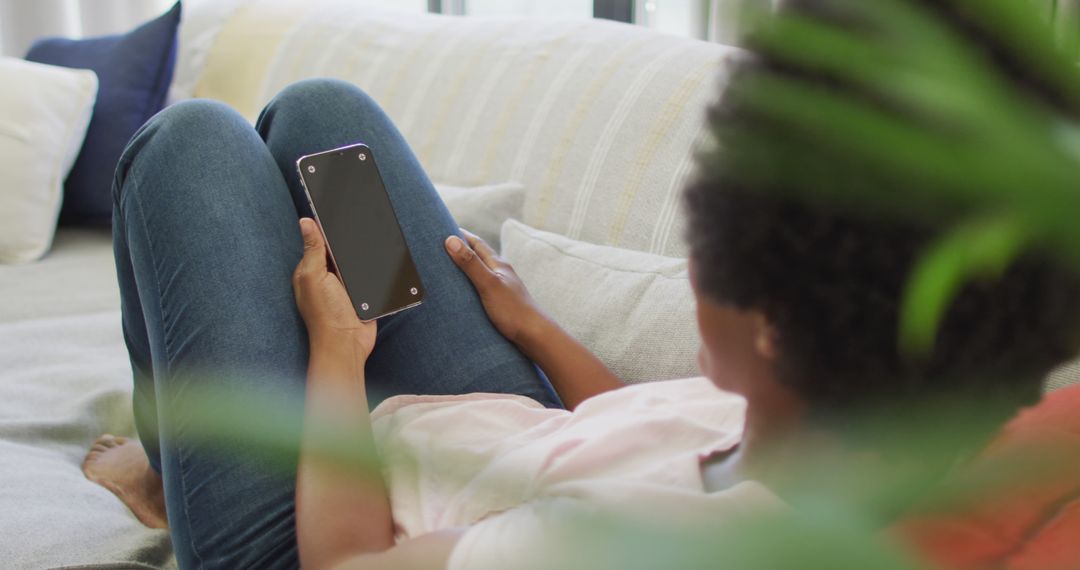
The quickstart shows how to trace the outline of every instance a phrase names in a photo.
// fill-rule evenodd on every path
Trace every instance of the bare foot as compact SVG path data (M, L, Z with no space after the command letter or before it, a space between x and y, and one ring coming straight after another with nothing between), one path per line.
M143 524L150 528L163 529L168 527L166 514L162 479L150 466L142 446L137 440L105 434L97 439L85 458L82 469L88 479L105 487L120 498Z

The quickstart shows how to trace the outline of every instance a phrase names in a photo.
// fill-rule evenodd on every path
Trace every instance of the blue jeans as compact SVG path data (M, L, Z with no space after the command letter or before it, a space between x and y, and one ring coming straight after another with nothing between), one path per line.
M136 424L152 466L163 475L169 524L181 568L293 568L298 566L294 513L295 468L283 470L260 456L218 452L183 437L188 410L169 401L195 383L213 381L267 396L303 397L308 355L308 337L294 301L290 277L303 252L297 217L309 213L294 165L299 156L363 141L375 150L384 182L428 295L422 306L380 320L376 347L365 367L372 402L397 394L453 394L491 392L525 395L553 408L561 404L544 375L492 326L470 282L446 255L442 242L459 230L405 141L376 103L353 86L339 81L313 80L292 85L267 106L255 129L227 106L207 101L184 102L162 111L135 135L119 163L114 188L114 246L122 301L123 329L133 368ZM159 421L176 429L158 432Z

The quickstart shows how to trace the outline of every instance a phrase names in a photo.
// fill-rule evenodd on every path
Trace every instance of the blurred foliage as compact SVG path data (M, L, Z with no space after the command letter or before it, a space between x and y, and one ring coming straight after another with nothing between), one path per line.
M206 375L193 380L184 390L169 397L170 407L178 411L169 415L171 423L162 426L171 436L226 454L241 453L257 456L264 460L269 468L278 469L285 473L294 473L300 450L301 436L306 428L309 446L304 451L323 457L361 476L380 473L380 463L377 452L363 435L367 430L357 426L358 418L329 409L310 418L306 413L304 399L301 394L269 394L250 388L232 388L238 384L229 379Z
M914 507L918 513L949 512L1019 488L1043 485L1065 473L1080 474L1080 458L1064 454L1054 444L981 462L979 468L941 482L941 475L956 466L957 451L985 433L977 409L943 429L941 424L927 420L945 411L966 407L952 402L931 413L924 409L899 410L892 423L868 418L853 427L881 445L868 455L818 445L813 436L782 452L787 471L768 483L785 505L756 512L739 505L723 520L712 520L697 512L676 519L662 518L629 504L626 508L598 507L569 497L572 508L551 508L541 513L549 516L537 536L546 566L534 566L525 558L520 568L575 570L617 569L621 570L772 569L827 570L851 569L908 570L932 568L888 529L895 519ZM170 439L182 438L186 444L210 453L256 458L286 478L294 475L303 437L305 453L314 453L353 472L357 478L381 477L387 467L356 426L358 420L329 406L312 409L294 395L270 395L223 387L238 384L226 378L200 382L171 397L173 423L163 425ZM880 459L893 452L908 458L919 457L917 464ZM409 462L393 466L400 476L419 464Z
M1074 117L1080 108L1080 77L1072 59L1056 46L1054 29L1030 3L1013 0L796 0L790 4L814 5L814 10L794 10L776 15L747 11L749 45L771 62L809 73L749 73L733 86L741 103L783 131L739 132L740 148L727 149L751 174L797 193L878 215L949 228L927 251L912 275L901 318L901 346L907 353L925 353L933 346L936 328L954 296L969 279L992 279L1022 253L1038 250L1080 268L1080 225L1073 220L1080 209L1080 130ZM1019 73L1036 79L1048 89L1040 93L1016 80ZM949 11L969 25L967 31L945 21L939 11ZM997 53L978 43L974 28L1007 53ZM832 168L839 156L845 160L841 167ZM1014 70L1003 71L1006 58Z

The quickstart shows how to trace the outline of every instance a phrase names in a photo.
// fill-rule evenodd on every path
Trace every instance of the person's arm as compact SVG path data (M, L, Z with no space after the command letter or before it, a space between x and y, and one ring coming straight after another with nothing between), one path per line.
M349 340L316 340L312 339L305 407L305 425L297 476L296 499L297 534L302 567L311 569L330 568L360 552L381 552L393 546L393 525L387 493L380 474L343 466L320 455L315 422L338 425L349 433L345 439L358 449L372 449L373 443L364 382L363 365L366 358Z
M364 365L375 343L376 324L360 322L339 278L328 270L326 249L322 235L312 219L302 219L301 226L304 242L304 255L293 276L294 292L298 308L307 326L310 348L304 430L298 467L296 497L297 538L302 566L309 569L331 568L360 553L383 551L393 546L393 526L387 494L379 473L362 473L347 468L318 454L316 422L332 418L348 426L349 441L363 449L373 449L364 378Z
M469 278L480 296L489 317L498 330L518 347L545 372L566 407L571 410L585 400L598 394L619 388L625 385L598 358L567 333L540 310L511 266L504 260L483 240L463 229L467 242L453 236L447 239L445 245L451 257Z
M319 426L331 425L345 431L349 445L356 449L374 450L363 368L375 344L376 324L360 322L340 280L328 270L325 242L314 221L304 218L300 223L304 239L304 256L293 275L293 286L298 308L308 329L310 348L304 430L299 461L296 494L297 537L301 566L309 570L335 569L346 570L444 570L462 531L453 529L440 531L412 539L395 546L392 515L387 490L378 468L363 472L349 468L319 453Z

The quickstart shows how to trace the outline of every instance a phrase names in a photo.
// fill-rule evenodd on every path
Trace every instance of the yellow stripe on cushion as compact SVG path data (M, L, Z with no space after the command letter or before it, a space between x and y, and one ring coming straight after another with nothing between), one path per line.
M579 240L602 172L612 148L618 141L618 137L628 119L644 106L638 103L648 86L655 83L655 77L681 55L687 51L690 45L678 41L657 53L650 62L639 70L635 79L629 84L602 131L592 152L582 180L578 186L570 214L570 221L565 233L569 237Z
M702 92L704 82L719 67L720 61L713 59L688 76L666 102L658 115L644 145L643 144L633 162L633 167L628 177L628 184L620 196L606 242L607 245L622 246L621 241L633 201L643 184L646 170L651 163L656 148L664 137L670 134L672 126L677 119L691 97Z
M243 5L234 12L222 28L208 55L205 67L194 91L195 97L215 99L229 104L253 122L260 111L261 102L257 100L269 69L275 59L280 45L288 35L288 30L304 21L307 12L315 3L299 3L287 0L262 0Z
M596 110L596 102L601 90L610 85L611 79L617 71L623 70L626 62L641 49L652 44L652 36L645 35L633 43L624 44L608 61L603 69L594 75L588 87L579 98L565 129L555 147L555 155L546 169L545 177L540 191L536 213L530 223L539 228L547 228L546 222L553 202L557 184L569 152L578 136L578 132L588 113Z
M495 147L496 135L478 136L476 132L489 124L495 125L495 129L499 128L498 122L490 119L493 109L502 108L499 121L508 119L507 110L515 108L513 102L506 99L506 90L515 84L519 96L524 94L521 85L531 83L530 73L520 74L522 57L530 60L530 67L534 73L538 60L544 57L529 57L531 51L525 45L511 41L495 49L497 56L486 77L482 77L475 95L465 103L466 109L460 127L452 134L453 140L449 148L453 149L449 155L441 172L450 180L459 180L464 184L471 185L490 178L482 177L474 161L470 162L466 173L463 165L468 154L474 157L482 155L472 148L477 140L488 140L489 150ZM566 25L558 20L541 21L543 25L530 27L525 31L514 30L515 34L527 37L550 29L562 29L564 34L552 43L553 49L566 38Z
M490 180L498 153L506 143L506 137L511 119L515 118L520 109L523 100L526 94L532 87L539 74L542 65L548 63L548 55L542 52L529 58L528 68L524 72L511 93L507 98L507 102L497 119L482 160L478 180ZM559 53L561 47L572 34L577 32L580 26L573 28L567 26L568 30L549 45L548 53Z
M484 58L493 54L492 48L507 33L505 28L492 26L487 37L470 45L464 46L468 51L463 49L454 54L464 65L459 65L454 76L441 78L444 82L441 95L437 99L438 108L435 116L426 129L425 141L420 145L418 156L425 157L430 161L434 156L435 146L440 143L440 139L453 110L465 86L475 87L477 83L473 77L478 68L489 74L491 70Z
M449 44L457 42L454 32L459 36L463 33L460 27L455 31L448 23L425 31L422 37L416 38L414 47L406 54L396 61L390 74L392 78L386 89L380 102L384 109L389 107L400 110L404 117L388 110L388 114L395 118L399 128L406 137L410 137L411 114L415 111L409 109L410 105L401 106L402 100L401 91L407 80L414 81L418 79L417 68L421 61L430 61L433 53L436 57L452 48ZM423 158L418 156L423 163Z
M694 167L696 151L703 145L708 133L706 121L702 121L691 140L695 141L691 146L693 152L687 153L681 162L670 182L664 200L664 204L653 231L647 251L654 254L670 256L682 256L681 252L677 252L669 250L669 243L672 236L672 231L679 213L683 190ZM676 248L682 248L681 244L676 244Z

